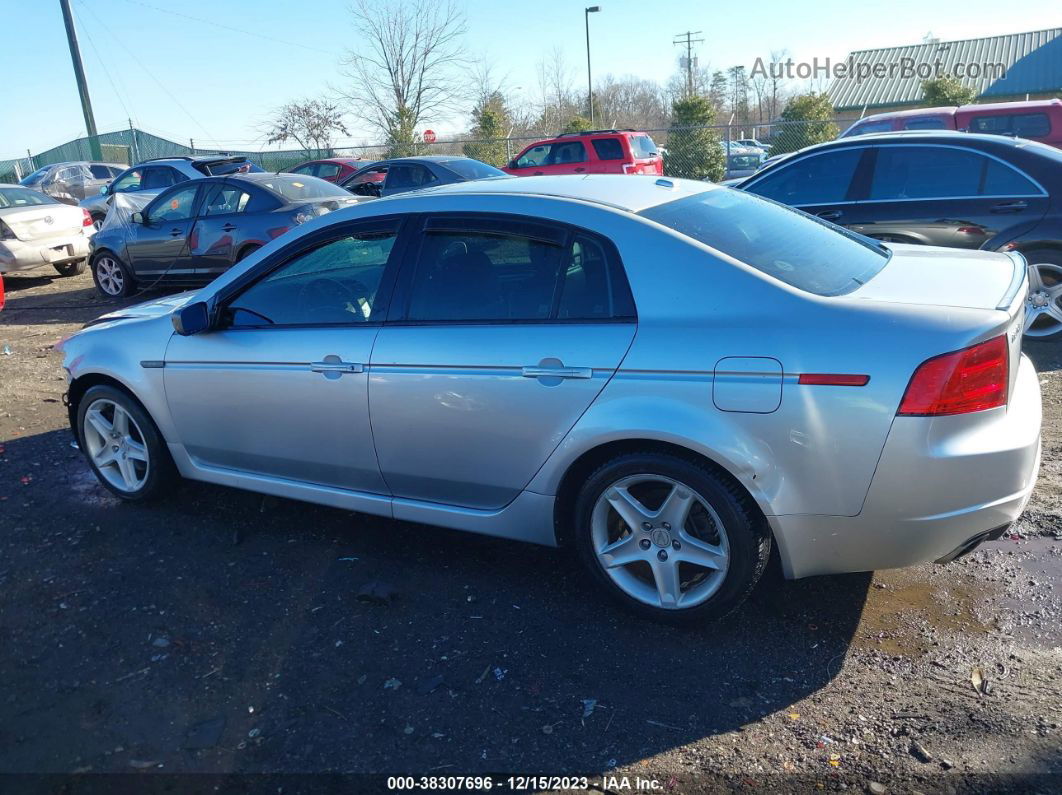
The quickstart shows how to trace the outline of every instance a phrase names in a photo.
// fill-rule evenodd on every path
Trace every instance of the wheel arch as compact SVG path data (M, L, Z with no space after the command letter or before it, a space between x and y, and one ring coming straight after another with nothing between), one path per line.
M674 456L704 467L747 497L749 502L765 525L770 528L760 500L726 466L704 453L674 442L649 438L631 438L608 441L587 449L571 462L560 479L554 503L554 528L557 545L563 547L571 546L573 530L571 523L571 516L580 487L594 470L612 458L629 453L652 453Z
M80 403L84 396L93 386L110 386L128 395L145 413L155 425L160 435L166 438L157 420L145 404L127 384L112 375L96 372L90 372L82 375L72 381L67 391L66 402L69 422L72 429L80 442L80 433L77 422Z

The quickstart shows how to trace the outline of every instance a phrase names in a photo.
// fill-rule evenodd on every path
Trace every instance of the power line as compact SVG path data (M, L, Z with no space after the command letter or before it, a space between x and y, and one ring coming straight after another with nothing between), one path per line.
M105 31L141 68L159 87L185 114L197 126L209 137L213 137L197 118L190 113L187 109L176 97L123 42L119 37L115 36L103 22L95 14L84 0L78 0L79 6L87 10Z
M137 0L124 0L128 3L138 5L152 10L198 23L208 25L232 32L235 32L269 41L329 55L335 56L334 52L299 43L281 39L238 27L227 25L210 20L189 15L168 9L162 8Z
M90 46L95 56L106 76L127 117L132 118L133 114L131 113L108 68L105 61L101 56L98 49L95 44L91 33L86 25L82 24L82 28L90 44Z

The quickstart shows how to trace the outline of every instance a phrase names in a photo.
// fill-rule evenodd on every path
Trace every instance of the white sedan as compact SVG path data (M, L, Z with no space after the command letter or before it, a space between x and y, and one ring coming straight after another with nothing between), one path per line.
M0 273L28 270L51 264L61 276L73 276L84 272L89 251L89 239L95 231L89 213L81 208L64 204L42 193L18 185L0 184Z

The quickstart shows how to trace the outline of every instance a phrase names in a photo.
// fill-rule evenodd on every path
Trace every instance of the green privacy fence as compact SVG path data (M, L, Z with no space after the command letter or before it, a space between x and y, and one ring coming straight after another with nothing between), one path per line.
M97 135L94 139L83 137L26 157L0 161L0 182L15 182L39 168L55 163L98 159L105 162L128 165L159 157L218 154L241 155L268 171L282 171L306 160L337 156L367 159L379 159L397 154L470 156L500 167L517 155L530 143L553 136L547 134L481 140L458 138L427 143L419 140L398 153L383 145L338 146L330 150L278 150L255 151L193 147L133 127ZM711 163L720 161L712 148L721 149L727 177L753 169L771 150L762 155L738 151L736 141L754 139L777 151L797 148L806 142L803 133L810 129L797 122L775 123L748 126L724 125L708 127L666 128L646 131L663 150L665 173L672 176L703 178ZM837 121L838 129L843 130L851 121Z

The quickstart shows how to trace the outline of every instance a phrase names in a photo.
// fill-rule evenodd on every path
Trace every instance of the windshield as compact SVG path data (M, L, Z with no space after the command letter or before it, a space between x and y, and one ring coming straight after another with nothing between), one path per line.
M321 179L310 176L290 174L279 174L267 180L255 183L274 192L289 201L295 201L334 198L349 198L350 193L340 187Z
M772 201L735 190L719 188L645 209L639 214L726 254L792 286L810 293L827 296L840 295L855 290L879 272L888 260L888 250L873 241Z
M20 185L30 185L37 184L42 181L49 171L51 167L43 167L20 180Z
M5 209L15 207L34 206L60 203L50 197L30 189L17 187L2 187L0 191L0 209Z
M474 159L456 159L442 162L442 165L467 180L472 180L493 177L508 176L506 173L495 167Z

